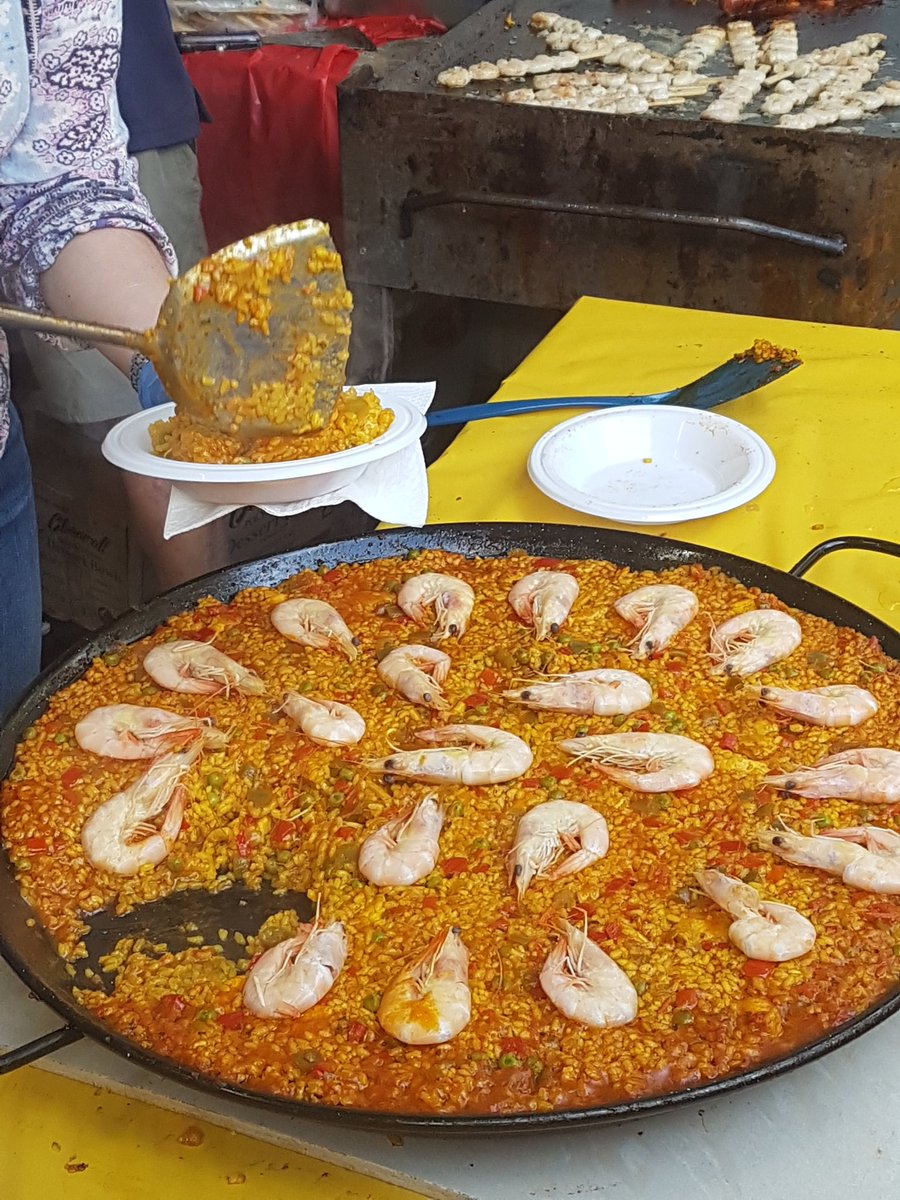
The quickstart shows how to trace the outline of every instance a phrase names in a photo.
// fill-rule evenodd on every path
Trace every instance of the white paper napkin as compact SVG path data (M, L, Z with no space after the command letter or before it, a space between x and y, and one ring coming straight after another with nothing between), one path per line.
M358 478L345 487L317 497L287 504L257 505L265 512L276 517L294 516L315 508L336 505L349 500L381 522L422 527L426 521L428 502L427 476L421 442L417 440L405 449L370 464ZM203 502L188 494L175 484L172 488L164 529L165 539L190 531L246 506L241 504L223 504ZM436 388L435 382L378 384L378 396L385 402L400 395L423 413L427 412L433 400ZM356 385L361 389L370 385Z

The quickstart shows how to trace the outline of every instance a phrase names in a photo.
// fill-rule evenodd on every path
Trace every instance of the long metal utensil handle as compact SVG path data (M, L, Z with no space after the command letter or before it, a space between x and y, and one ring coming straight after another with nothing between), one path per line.
M0 327L6 326L55 334L59 336L71 337L86 341L125 346L147 354L153 348L154 340L147 332L129 330L117 327L64 319L41 313L0 305Z
M489 419L522 413L564 408L599 408L662 403L672 392L647 395L608 397L586 396L527 399L496 402L440 410L428 414L427 423L431 427L459 424L481 419Z

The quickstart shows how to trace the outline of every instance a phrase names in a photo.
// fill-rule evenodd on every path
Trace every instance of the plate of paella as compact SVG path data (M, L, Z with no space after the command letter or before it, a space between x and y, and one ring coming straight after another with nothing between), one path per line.
M553 556L519 548L510 531L466 555L464 531L388 534L234 572L168 600L151 623L124 625L60 675L46 705L24 706L14 723L15 759L0 792L2 836L15 892L4 950L31 984L36 980L10 942L49 937L68 987L38 990L70 1019L156 1069L270 1105L424 1127L566 1120L647 1111L785 1068L862 1029L896 1005L900 911L900 667L860 619L855 627L788 603L765 568L730 573L706 551L587 530L542 537ZM818 590L789 579L814 602Z
M328 427L310 434L259 438L249 445L219 433L211 434L183 422L172 403L141 411L116 424L103 442L103 454L111 463L131 473L169 480L197 500L219 503L289 503L324 495L353 483L369 465L404 450L418 441L427 426L423 410L433 394L433 385L373 384L344 390Z

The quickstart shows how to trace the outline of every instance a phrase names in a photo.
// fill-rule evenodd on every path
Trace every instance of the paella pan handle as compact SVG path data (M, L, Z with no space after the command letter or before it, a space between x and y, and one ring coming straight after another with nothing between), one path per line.
M847 241L842 235L824 236L740 216L690 212L645 206L608 203L584 203L511 194L469 191L422 194L412 190L402 202L399 215L400 237L405 240L412 236L414 214L427 209L460 205L465 213L467 206L483 206L554 213L572 216L584 216L717 229L777 240L829 255L840 256L847 251Z
M81 1039L83 1035L79 1030L71 1026L64 1026L0 1055L0 1075L12 1072Z
M847 536L829 539L815 546L791 568L789 573L797 577L803 577L810 568L827 555L835 551L847 549L866 550L900 557L900 544L883 539L860 536Z

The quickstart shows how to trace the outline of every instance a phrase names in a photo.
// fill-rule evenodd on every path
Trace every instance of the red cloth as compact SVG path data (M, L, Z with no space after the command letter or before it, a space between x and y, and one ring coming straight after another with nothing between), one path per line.
M203 127L198 146L200 176L203 187L203 217L212 250L272 225L312 217L328 222L339 240L341 210L337 102L337 86L348 75L358 52L339 45L321 49L269 46L256 51L191 53L184 56L185 64L212 117L212 123ZM437 22L413 17L376 17L327 23L333 26L354 25L376 44L444 31Z
M203 189L203 217L211 250L270 226L312 216L333 224L340 216L340 186L336 97L336 85L346 77L357 57L357 52L337 45L320 50L272 46L249 52L196 53L185 56L187 68L212 117L212 123L203 127L198 144L200 176Z
M447 31L445 26L435 19L412 16L392 16L388 15L359 18L330 18L321 23L324 27L331 28L355 27L376 46L381 46L390 42L443 34Z

